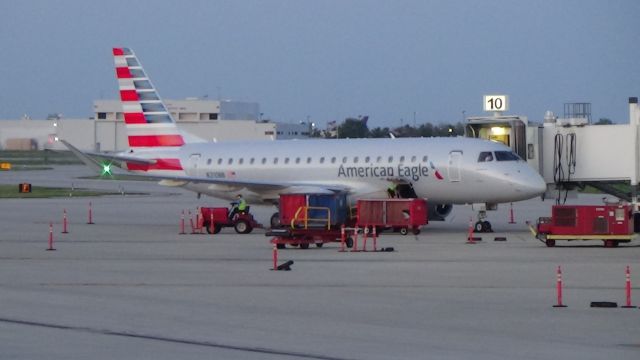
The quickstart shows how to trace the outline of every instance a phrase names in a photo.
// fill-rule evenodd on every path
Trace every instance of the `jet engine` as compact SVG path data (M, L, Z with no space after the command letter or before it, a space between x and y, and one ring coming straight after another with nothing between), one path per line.
M451 213L453 207L452 204L428 204L428 221L444 221L447 216Z

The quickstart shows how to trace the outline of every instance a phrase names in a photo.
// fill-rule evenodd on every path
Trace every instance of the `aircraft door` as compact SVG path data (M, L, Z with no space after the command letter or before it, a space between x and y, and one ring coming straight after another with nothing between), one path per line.
M461 181L461 169L460 169L462 157L462 151L456 151L458 150L449 152L448 172L448 176L451 182L457 182Z
M201 154L191 154L189 158L187 170L187 173L193 176L197 176L198 174L198 164L200 160L201 156Z

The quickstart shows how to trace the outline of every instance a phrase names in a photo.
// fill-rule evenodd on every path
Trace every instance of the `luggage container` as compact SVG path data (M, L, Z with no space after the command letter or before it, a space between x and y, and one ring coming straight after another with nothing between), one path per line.
M420 198L412 199L368 199L358 200L357 205L357 217L356 224L361 227L370 226L374 226L381 230L384 228L392 228L399 231L405 236L410 230L416 235L420 233L420 226L428 224L427 204L425 200Z
M549 247L555 246L557 240L602 240L605 247L615 247L622 242L630 242L635 235L630 205L554 205L552 209L552 217L539 217L535 228L530 226L532 233Z
M335 194L280 194L279 211L280 223L282 227L289 227L293 225L299 227L325 227L329 228L343 224L348 221L349 210L346 198L346 194L341 193Z

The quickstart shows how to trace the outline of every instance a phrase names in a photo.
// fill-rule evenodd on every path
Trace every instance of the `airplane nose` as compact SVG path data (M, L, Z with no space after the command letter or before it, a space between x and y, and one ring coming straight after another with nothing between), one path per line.
M538 196L542 194L547 190L547 186L543 178L533 169L527 169L527 171L521 171L518 177L516 188L521 194L527 198L532 198Z

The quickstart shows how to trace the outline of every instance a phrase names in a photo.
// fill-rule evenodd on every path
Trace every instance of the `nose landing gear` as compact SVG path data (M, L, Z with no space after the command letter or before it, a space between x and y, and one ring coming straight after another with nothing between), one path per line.
M486 209L483 209L478 211L478 220L475 224L474 227L474 231L478 233L486 233L493 232L493 230L490 222L486 220Z

